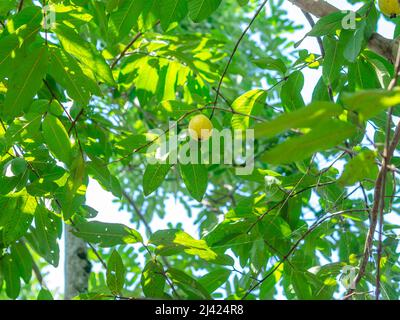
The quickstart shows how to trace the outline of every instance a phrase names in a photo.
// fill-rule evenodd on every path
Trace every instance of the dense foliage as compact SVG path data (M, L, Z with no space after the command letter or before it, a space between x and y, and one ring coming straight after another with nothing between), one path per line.
M398 68L395 59L389 59L366 47L382 17L374 1L347 1L359 5L352 29L343 24L349 12L334 12L319 19L314 26L312 17L304 11L312 26L297 26L282 8L283 0L258 1L236 0L0 0L0 298L52 298L39 271L46 265L58 266L60 258L59 243L67 225L91 247L89 257L94 265L88 291L79 295L79 299L150 298L195 299L227 298L232 299L330 299L337 298L372 299L375 295L384 299L400 299L397 177L398 109L394 108L400 101L400 91L396 88ZM239 175L236 170L241 164L190 164L148 163L148 147L159 143L159 137L170 137L173 131L186 128L191 117L199 112L210 118L215 129L255 130L255 169L250 175ZM87 205L85 195L91 178L116 197L121 209L132 213L131 226L96 221L96 210ZM167 230L153 230L152 221L175 213L164 206L171 199L181 203L199 231L198 235L185 232L179 220ZM310 52L287 40L287 35L299 29L320 43L320 52ZM322 72L309 104L303 99L302 90L308 85L302 72L309 68ZM161 128L161 136L149 132Z

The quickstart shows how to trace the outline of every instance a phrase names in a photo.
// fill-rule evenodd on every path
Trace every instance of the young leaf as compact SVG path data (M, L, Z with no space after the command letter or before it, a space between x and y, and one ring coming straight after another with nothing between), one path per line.
M237 99L232 103L232 107L234 111L247 115L251 115L256 113L260 111L264 106L266 95L266 90L255 89L248 92L244 94ZM234 114L231 120L232 128L239 130L246 130L249 126L250 118L243 115Z

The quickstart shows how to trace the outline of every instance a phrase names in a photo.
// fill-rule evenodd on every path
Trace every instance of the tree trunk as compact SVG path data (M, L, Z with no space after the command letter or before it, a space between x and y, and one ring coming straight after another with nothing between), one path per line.
M65 268L64 277L65 281L64 292L64 299L69 300L78 295L87 292L88 288L88 282L91 269L91 264L87 257L87 246L85 242L73 235L71 226L65 224Z

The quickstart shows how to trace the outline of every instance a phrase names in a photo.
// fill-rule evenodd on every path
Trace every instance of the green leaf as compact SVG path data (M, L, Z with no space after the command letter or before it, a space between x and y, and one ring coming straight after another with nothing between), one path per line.
M54 299L50 291L44 288L41 288L37 297L37 300L45 300L47 301L54 300Z
M35 244L35 250L49 263L55 267L57 267L59 262L59 248L57 240L58 238L58 226L62 220L53 213L47 209L39 205L37 212L35 214L35 227L32 234Z
M298 299L303 300L309 300L313 298L313 291L308 279L305 275L305 273L300 271L293 271L291 278L291 281L293 285L293 287L298 298Z
M342 37L346 38L345 39L341 41L347 41L347 44L345 45L343 54L346 60L347 60L354 63L361 51L364 40L364 36L366 27L366 22L364 19L361 23L361 26L358 26L356 30L343 30L341 36Z
M348 123L337 120L329 120L324 122L319 126L315 127L308 133L302 136L291 138L263 154L262 159L264 161L271 164L281 164L290 163L303 160L318 151L324 151L338 145L348 138L356 134L356 127Z
M247 115L253 115L259 113L263 109L265 102L266 94L265 90L256 89L248 92L244 94L238 98L232 103L232 107L234 111ZM243 115L233 114L231 121L232 128L238 130L246 130L249 126L250 118Z
M205 288L197 281L193 278L182 271L174 268L169 268L166 273L173 283L183 291L185 292L189 299L201 299L210 300L211 298L209 294Z
M223 268L220 268L213 270L202 277L200 278L198 282L208 291L206 292L212 293L224 284L228 279L231 273L231 271L227 269Z
M159 3L160 13L160 17L161 25L164 30L168 29L173 22L179 22L187 15L188 11L188 4L187 0L160 0Z
M264 57L262 58L253 60L254 63L259 67L263 69L277 71L281 73L282 74L286 74L287 70L287 68L284 62L280 59L276 59L269 57Z
M141 284L143 292L146 297L155 298L161 298L165 296L164 290L166 282L166 279L164 275L164 271L162 265L153 261L149 261L143 270L141 278Z
M172 117L179 117L185 114L185 113L194 111L197 108L191 105L180 101L172 100L166 100L161 102L160 106L167 116Z
M119 41L128 35L132 28L137 24L137 20L141 13L145 7L146 1L142 0L128 0L123 2L121 6L115 11L111 13L109 20L109 29L112 36L114 37L115 41Z
M281 91L281 99L286 111L292 111L304 107L305 104L301 94L304 84L304 78L303 74L299 71L294 71L288 78L283 85Z
M17 242L11 246L11 256L19 271L19 274L26 284L29 284L32 274L33 261L30 253L25 244L21 242Z
M10 255L8 254L0 258L0 270L3 275L5 281L6 287L6 292L8 297L12 299L17 299L21 288L20 280L17 266Z
M21 158L17 157L19 158L13 158L15 159L11 160L9 164L10 164L12 173L17 176L24 173L27 169L27 163L25 159Z
M23 193L21 194L15 194L5 197L0 197L0 202L2 206L2 212L0 218L0 228L3 227L3 242L6 244L10 244L24 236L32 222L36 210L37 204L36 199L28 194Z
M148 144L150 142L146 139L146 135L142 134L138 135L132 135L125 137L121 140L117 140L114 145L114 146L117 150L119 152L124 155L132 154L133 150L144 146ZM146 148L142 148L142 152L146 152Z
M344 171L339 179L339 183L344 186L350 186L356 183L365 179L369 179L373 180L376 179L378 172L378 167L375 162L376 156L376 152L369 150L364 150L355 157L351 159L346 165Z
M221 3L222 0L188 0L189 2L189 14L191 18L194 22L198 22L208 17L218 8Z
M208 174L206 166L202 164L194 164L188 163L190 164L179 164L180 173L188 191L193 198L198 201L201 202L206 191L208 182Z
M40 30L42 19L43 19L42 8L35 6L26 6L17 14L12 17L11 21L8 21L6 28L7 27L8 32L12 33L16 32L19 36L23 36L25 38L26 34L32 34L30 35L36 34Z
M400 104L400 90L395 90L391 91L383 90L375 90L361 91L354 93L345 95L343 98L343 102L346 104L347 108L358 113L363 121L367 120L377 115L384 110L397 105Z
M80 206L81 202L81 198L85 196L86 190L87 180L85 163L81 154L73 160L71 165L70 174L64 186L58 189L56 193L57 198L61 206L63 217L65 221L69 220L76 212Z
M111 292L116 295L120 294L123 288L125 280L126 271L121 257L115 249L113 251L108 261L107 266L107 285Z
M69 165L72 159L72 146L66 130L64 126L60 120L56 117L50 114L48 114L45 118L42 125L43 136L49 149L56 158L61 161L68 165Z
M83 107L86 107L89 101L91 88L92 84L87 83L93 81L86 77L79 65L68 53L61 49L53 49L51 51L49 73L56 81L66 89L69 97Z
M329 35L333 35L337 32L335 31L342 29L342 23L343 19L347 14L347 12L335 12L333 13L325 16L319 19L313 28L308 34L308 36L320 37L322 36Z
M336 80L337 80L343 67L344 63L344 57L343 53L344 49L342 42L332 37L325 37L323 41L324 46L325 50L325 55L323 65L323 70L322 74L324 81L327 85L332 84Z
M19 45L18 37L14 34L0 38L0 79L3 79L6 75L10 74L10 71L12 67L12 57Z
M284 114L269 122L259 124L255 126L255 138L268 137L272 137L289 129L306 128L311 128L319 125L322 121L331 119L332 117L340 115L343 110L338 104L327 102L315 102L304 108L290 112Z
M112 247L116 245L123 244L131 244L141 242L143 242L141 235L136 231L122 224L106 223L94 221L92 222L80 222L75 224L74 226L76 230L72 232L77 236L89 242L98 244L103 247Z
M144 195L147 196L149 195L157 189L162 183L165 179L172 165L168 164L156 163L158 164L148 164L144 173L143 178L143 185Z
M192 255L197 256L203 260L218 264L231 265L233 262L229 256L225 255L219 255L210 248L204 240L196 240L188 234L183 231L174 229L170 230L161 230L154 233L150 238L149 243L156 245L156 250L157 254L166 256L173 255L183 252Z
M55 30L57 36L66 52L72 55L89 68L97 75L100 80L110 85L115 85L115 83L110 67L98 51L82 38L79 35L75 30L58 24Z
M21 62L21 63L14 73L10 76L8 89L1 113L4 119L9 120L22 115L24 110L30 106L34 97L42 85L42 80L45 76L47 71L48 57L47 48L43 46L33 49Z

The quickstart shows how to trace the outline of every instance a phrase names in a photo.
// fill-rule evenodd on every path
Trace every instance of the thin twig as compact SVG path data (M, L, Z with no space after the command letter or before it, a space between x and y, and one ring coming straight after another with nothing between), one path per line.
M20 12L22 9L24 5L24 0L20 0L17 10L17 12Z
M219 94L224 79L230 66L237 51L241 42L247 33L250 29L252 25L255 21L265 6L267 4L268 0L264 0L247 26L244 30L239 38L236 43L232 52L219 81L216 92L216 96L214 102L214 106L215 108L218 102L218 100L220 95ZM213 116L215 111L214 107L211 114L210 118L211 120Z
M111 65L111 69L114 69L115 67L119 62L126 54L127 52L133 45L144 33L145 32L139 31L127 45L119 55L114 61ZM156 27L159 23L160 25L160 21L157 21L153 27Z

